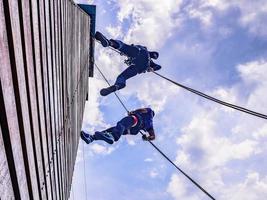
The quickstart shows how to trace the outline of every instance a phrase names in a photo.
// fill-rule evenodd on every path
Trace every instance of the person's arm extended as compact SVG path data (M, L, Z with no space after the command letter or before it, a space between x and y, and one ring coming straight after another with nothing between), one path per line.
M152 128L147 131L149 134L149 136L145 135L142 136L143 140L149 141L148 140L150 141L155 139L155 133L153 128Z

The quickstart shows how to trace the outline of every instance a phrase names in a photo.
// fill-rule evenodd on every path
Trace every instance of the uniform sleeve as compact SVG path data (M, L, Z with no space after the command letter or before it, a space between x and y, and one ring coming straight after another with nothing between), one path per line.
M150 127L151 128L147 129L148 135L149 133L148 139L150 140L154 140L155 138L155 134L153 126L153 120L151 120L150 123Z
M160 70L162 67L159 65L155 63L151 60L150 63L150 67L153 68L154 71Z
M154 140L155 138L155 133L153 127L153 125L151 128L146 131L149 133L148 139L150 140Z

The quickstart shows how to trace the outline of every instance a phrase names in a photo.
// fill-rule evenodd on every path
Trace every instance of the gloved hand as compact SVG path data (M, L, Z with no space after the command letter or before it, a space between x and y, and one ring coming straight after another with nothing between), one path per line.
M150 66L147 70L147 72L154 72L154 69L151 67Z
M146 134L142 135L142 139L145 141L148 141L150 139L145 135Z

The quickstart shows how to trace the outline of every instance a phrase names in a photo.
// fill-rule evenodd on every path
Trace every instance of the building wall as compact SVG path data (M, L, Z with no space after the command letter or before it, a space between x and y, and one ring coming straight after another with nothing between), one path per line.
M0 72L1 76L0 95L1 120L0 139L0 199L68 199L76 156L83 113L88 87L88 80L90 55L90 17L70 1L66 0L41 0L37 1L33 0L0 0Z

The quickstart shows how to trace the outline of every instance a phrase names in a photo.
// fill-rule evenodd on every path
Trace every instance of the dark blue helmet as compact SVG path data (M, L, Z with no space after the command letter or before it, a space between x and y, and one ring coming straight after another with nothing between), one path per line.
M150 53L149 51L150 58L157 59L159 57L159 53L155 51L151 51Z
M152 109L152 117L156 116L155 115L155 113Z

